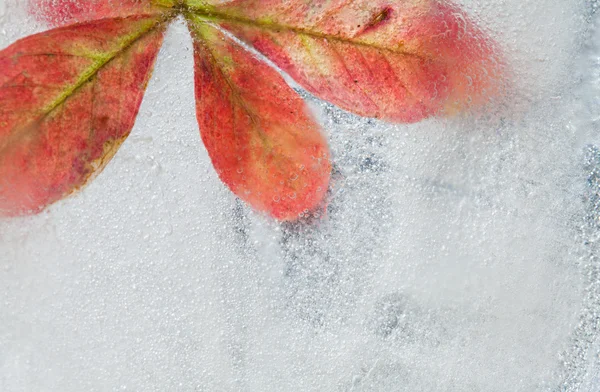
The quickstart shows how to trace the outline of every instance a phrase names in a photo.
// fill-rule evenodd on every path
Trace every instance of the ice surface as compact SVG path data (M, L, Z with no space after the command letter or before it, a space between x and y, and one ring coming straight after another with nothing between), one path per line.
M335 157L336 172L328 215L313 226L274 223L242 206L220 183L200 142L194 114L191 43L182 21L170 29L133 133L107 169L85 191L52 207L40 216L0 221L0 391L542 391L600 391L600 340L597 335L600 294L596 241L599 237L600 154L589 145L599 145L600 41L595 2L580 0L466 0L460 3L498 40L511 67L510 97L490 113L461 119L430 120L406 127L352 116L306 95L321 119ZM43 28L25 17L22 0L0 0L0 47Z

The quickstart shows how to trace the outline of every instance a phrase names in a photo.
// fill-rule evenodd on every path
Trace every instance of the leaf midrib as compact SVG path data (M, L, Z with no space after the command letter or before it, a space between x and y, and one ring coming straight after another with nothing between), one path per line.
M324 33L305 28L272 22L266 22L248 18L212 9L192 6L188 6L185 12L190 13L200 18L216 22L228 22L245 25L275 32L287 31L317 39L324 39L330 41L334 41L346 44L388 52L403 55L422 58L423 56L415 52L407 51L401 42L396 48L381 45L374 43L352 38L348 38L337 35Z
M139 40L155 31L156 29L172 20L178 14L174 13L170 13L155 17L154 23L132 35L130 39L124 41L120 48L103 56L99 56L95 62L83 71L77 81L64 91L49 104L42 109L32 121L12 131L12 136L7 139L3 146L0 146L0 154L10 147L16 139L23 136L21 131L25 131L32 128L33 124L41 122L73 96L95 76L101 70L111 62L131 48ZM140 14L122 19L129 19L134 17L139 18Z
M271 151L273 148L268 136L262 128L259 121L256 119L260 117L255 110L250 108L240 94L235 84L231 79L222 69L211 45L206 38L201 38L197 40L198 44L202 45L206 52L210 57L211 63L218 71L227 84L232 94L232 98L236 100L237 102L248 115L253 123L254 127L253 129L257 132L259 137L265 148ZM193 28L193 32L198 37L203 37L202 29L195 25L196 21L189 19L188 20L191 25L190 30Z
M72 96L87 83L102 69L115 59L127 51L139 40L153 32L164 23L168 23L168 17L166 22L158 16L153 24L144 29L141 29L138 34L134 35L128 40L117 50L109 53L103 56L99 56L99 59L84 71L76 82L69 88L62 93L54 102L43 109L40 118L43 118L47 116Z

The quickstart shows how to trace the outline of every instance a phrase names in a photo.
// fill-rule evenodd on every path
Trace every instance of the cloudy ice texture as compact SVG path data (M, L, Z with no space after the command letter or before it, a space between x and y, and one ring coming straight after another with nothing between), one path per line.
M350 115L301 91L319 117L331 145L336 167L327 215L312 225L279 224L246 208L220 182L201 143L194 112L191 41L182 20L170 28L133 132L107 169L82 192L33 217L0 220L0 391L23 391L593 391L600 390L600 342L596 333L600 308L599 269L595 242L599 235L600 153L590 146L600 145L600 34L594 0L462 0L461 5L497 40L510 67L509 97L487 113L450 119L430 119L414 125L394 125ZM0 0L0 48L43 28L25 15L24 0Z

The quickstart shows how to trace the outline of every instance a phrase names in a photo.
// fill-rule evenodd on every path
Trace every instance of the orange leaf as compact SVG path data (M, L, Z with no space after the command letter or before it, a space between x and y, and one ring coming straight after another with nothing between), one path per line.
M209 6L205 1L187 0L194 11L219 24L260 51L310 92L343 108L361 115L403 122L413 122L432 115L449 114L483 103L495 92L499 68L493 45L469 18L455 6L435 0L343 0L321 1L289 0L235 0L228 2L211 1Z
M221 180L238 196L256 209L267 212L279 220L293 220L306 210L314 209L322 200L327 190L331 170L328 148L316 122L308 113L305 103L285 82L277 72L217 29L192 18L189 23L194 35L197 108L197 115L203 140Z
M15 215L37 211L79 189L94 175L99 173L113 156L132 128L163 37L164 28L163 17L153 16L138 16L128 18L110 19L57 29L25 38L0 52L0 215Z

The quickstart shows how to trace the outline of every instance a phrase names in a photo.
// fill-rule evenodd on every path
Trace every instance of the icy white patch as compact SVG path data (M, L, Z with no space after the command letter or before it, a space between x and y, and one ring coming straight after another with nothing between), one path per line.
M599 346L582 344L578 326L588 307L589 265L581 229L587 215L584 145L594 142L582 114L580 60L590 18L589 6L583 1L464 0L463 6L481 19L503 48L512 74L509 99L496 112L477 118L426 121L412 126L396 126L353 116L304 94L319 113L336 159L336 172L327 216L312 226L277 224L253 213L236 200L219 181L202 146L194 115L191 42L182 22L176 23L169 31L133 133L104 173L80 194L35 217L0 221L0 391L89 391L99 390L216 391L508 391L596 390L594 351ZM0 0L6 10L0 21L0 47L37 29L12 1ZM576 360L581 351L587 360Z

